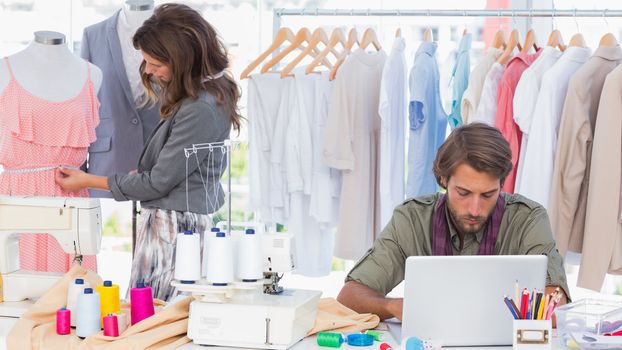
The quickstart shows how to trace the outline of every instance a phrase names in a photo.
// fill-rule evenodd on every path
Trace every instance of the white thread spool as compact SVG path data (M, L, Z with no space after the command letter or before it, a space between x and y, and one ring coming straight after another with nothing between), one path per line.
M216 227L212 227L208 233L208 231L204 232L204 241L202 263L202 272L201 276L206 278L207 274L207 265L208 259L209 243L216 235L216 234L221 231Z
M93 292L93 288L85 288L84 293L79 295L77 304L78 310L76 320L76 334L78 337L85 338L93 334L97 333L101 330L100 317L100 297L98 293Z
M183 233L177 234L176 248L175 267L174 278L182 283L192 284L201 279L200 234L193 234L192 230L187 230Z
M76 278L73 283L69 285L67 296L67 307L71 312L71 327L76 327L76 316L78 311L77 308L77 304L78 296L83 293L84 289L90 287L89 282L81 278Z
M208 260L207 267L207 274L206 278L209 283L215 285L226 285L234 281L234 270L233 266L234 262L233 255L233 244L231 237L225 236L225 232L218 232L209 244Z
M237 263L237 271L236 278L244 282L254 282L263 278L263 255L260 237L256 235L254 229L247 229L244 234L240 239L238 246Z

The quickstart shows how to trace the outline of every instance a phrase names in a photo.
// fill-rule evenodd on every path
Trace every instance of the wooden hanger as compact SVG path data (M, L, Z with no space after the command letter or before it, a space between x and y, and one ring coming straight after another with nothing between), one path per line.
M518 46L519 46L518 30L514 29L510 34L505 50L499 58L497 62L502 65L505 65L512 55L513 50Z
M433 42L433 33L430 27L428 27L424 32L423 37L423 41L428 42Z
M507 47L506 46L503 29L502 31L501 29L496 32L492 42L491 43L491 47L498 49Z
M281 78L288 76L291 72L302 59L310 54L317 46L320 42L328 43L328 40L326 34L322 28L318 28L314 30L308 46L295 58L281 71ZM332 68L332 65L328 62L323 64L325 64L328 68ZM322 61L325 59L321 59Z
M396 38L400 38L402 33L401 32L401 28L398 27L396 30L395 35Z
M336 76L337 71L351 51L354 44L360 45L358 38L358 34L355 28L352 28L348 35L348 39L345 46L344 51L335 63L329 74L329 80L334 80Z
M302 44L310 42L312 36L308 28L302 27L296 34L290 46L283 50L264 65L261 70L261 73L267 73L271 68L277 64L285 57L291 52L296 49L303 48Z
M273 42L269 48L247 66L241 74L240 77L241 80L247 78L256 67L267 57L280 47L285 41L293 42L294 38L294 33L288 28L284 27L279 29Z
M587 47L586 43L582 34L580 33L576 33L576 34L572 36L569 42L568 46L571 47Z
M374 48L379 52L382 48L377 38L375 30L371 28L367 28L365 32L364 33L359 45L360 48L365 49L370 45L368 44L373 44Z
M599 47L612 46L614 47L618 45L619 44L615 36L611 33L607 33L600 39L599 46Z
M528 53L531 48L532 46L536 52L538 50L537 41L536 37L535 32L532 28L527 32L524 43L520 52L524 54Z
M564 45L561 33L559 30L556 29L551 32L547 44L547 46L557 48L561 51L563 52L566 48L566 46Z
M333 53L337 59L341 56L334 51L336 45L341 44L345 51L346 44L346 40L345 33L343 29L337 26L333 31L327 45L326 45L325 49L316 56L313 61L309 64L305 70L305 73L308 74L312 73L315 68L320 65L322 59L328 56L329 53Z

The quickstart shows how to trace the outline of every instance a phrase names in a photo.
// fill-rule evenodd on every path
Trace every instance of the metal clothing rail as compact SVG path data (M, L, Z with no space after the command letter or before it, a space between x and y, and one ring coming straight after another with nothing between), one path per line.
M622 10L617 9L613 10L606 9L602 10L555 9L510 9L488 10L463 10L459 9L449 10L442 10L420 9L416 10L406 9L306 9L295 9L275 8L273 11L273 33L276 33L281 26L282 17L287 16L378 16L389 17L391 16L442 17L527 17L531 18L538 17L622 17Z

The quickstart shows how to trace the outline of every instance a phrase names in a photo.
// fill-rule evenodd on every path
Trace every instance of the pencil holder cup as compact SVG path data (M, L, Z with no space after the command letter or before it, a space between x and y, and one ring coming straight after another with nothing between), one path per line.
M513 349L518 350L543 350L552 349L552 324L551 320L524 320L521 319L513 321Z

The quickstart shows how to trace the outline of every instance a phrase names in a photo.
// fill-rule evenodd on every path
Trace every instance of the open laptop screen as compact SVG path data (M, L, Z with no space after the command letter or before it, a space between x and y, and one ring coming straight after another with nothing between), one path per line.
M406 261L402 331L402 340L414 335L421 339L440 340L444 346L469 346L512 345L512 317L503 301L504 295L514 298L515 283L518 279L520 288L544 290L547 270L547 257L543 255L524 255L496 256L411 256Z

